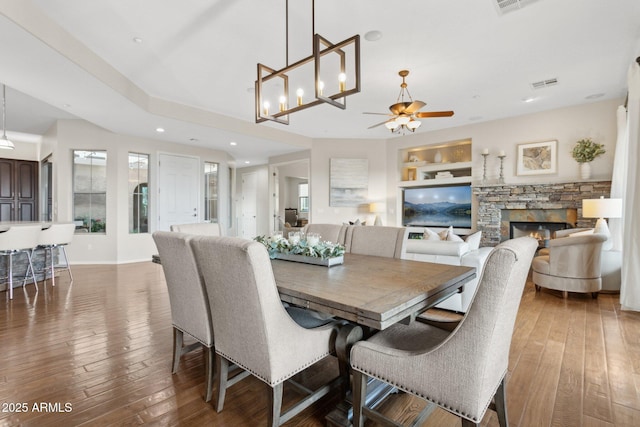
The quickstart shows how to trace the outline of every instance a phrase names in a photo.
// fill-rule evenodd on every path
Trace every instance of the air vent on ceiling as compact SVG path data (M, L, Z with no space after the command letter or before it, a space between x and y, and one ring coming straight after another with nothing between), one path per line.
M528 5L539 0L492 0L495 4L497 8L498 13L502 15L506 13L518 10Z
M531 83L531 87L534 89L539 89L551 86L558 84L558 82L557 78L550 78L552 79L548 79L535 82Z

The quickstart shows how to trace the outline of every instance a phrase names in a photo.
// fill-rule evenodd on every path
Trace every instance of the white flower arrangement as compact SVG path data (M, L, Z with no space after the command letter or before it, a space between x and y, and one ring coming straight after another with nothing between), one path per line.
M280 233L270 237L258 236L253 239L264 245L268 251L270 258L275 259L277 254L284 254L297 255L327 259L342 256L345 252L345 248L343 245L321 240L319 235L310 233L305 238L293 235L290 239L285 239Z

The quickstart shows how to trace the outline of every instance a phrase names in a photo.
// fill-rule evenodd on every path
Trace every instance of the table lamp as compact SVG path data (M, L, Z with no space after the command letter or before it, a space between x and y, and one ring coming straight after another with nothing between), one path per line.
M585 218L598 218L594 229L594 233L599 233L607 236L607 241L604 242L603 246L603 250L608 250L612 248L613 244L610 238L610 232L605 218L620 218L622 215L622 199L614 199L612 198L606 199L602 196L598 199L582 199L582 216Z
M381 226L383 225L380 217L378 214L385 212L386 212L386 207L385 203L380 202L376 202L374 203L370 203L369 206L369 212L371 213L375 213L376 215L374 225L377 226Z

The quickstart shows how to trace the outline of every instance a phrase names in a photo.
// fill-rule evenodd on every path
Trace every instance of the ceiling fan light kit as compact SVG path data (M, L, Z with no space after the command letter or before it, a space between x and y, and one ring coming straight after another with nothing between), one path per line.
M289 125L289 114L322 104L329 104L342 109L346 109L346 97L353 94L360 92L360 38L357 34L338 43L334 44L315 32L315 0L312 0L312 33L313 45L312 54L290 65L288 51L289 38L288 33L289 18L288 7L289 2L286 0L286 67L276 70L260 63L257 64L257 79L255 83L255 103L256 123L271 121ZM289 80L292 74L299 78L295 82L303 82L296 85L295 95L291 97ZM305 98L305 91L303 85L310 89L313 85L313 97ZM307 71L307 79L300 78L310 67L313 72L313 82L307 81L311 74ZM330 68L335 71L323 74L332 76L327 80L322 80L324 62L324 69ZM271 99L278 100L278 110L271 109ZM289 100L295 98L295 103Z
M421 123L417 118L444 117L448 117L453 116L454 111L422 112L417 111L427 104L421 101L414 101L411 96L407 88L407 84L405 80L409 73L409 70L402 70L398 73L402 80L401 89L397 99L396 103L388 107L392 114L376 113L364 113L367 114L379 114L391 116L393 117L384 122L379 123L369 127L369 129L383 125L393 133L403 133L405 129L413 132L420 127ZM405 102L405 93L409 100Z
M0 149L14 149L15 147L12 141L9 140L6 135L6 103L5 86L3 83L2 88L2 121L3 133L1 138L0 136Z

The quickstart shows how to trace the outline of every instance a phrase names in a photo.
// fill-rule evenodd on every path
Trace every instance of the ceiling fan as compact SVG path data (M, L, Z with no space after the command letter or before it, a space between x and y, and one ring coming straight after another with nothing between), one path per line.
M369 114L386 115L392 117L382 122L371 126L367 129L371 129L383 125L393 133L398 133L406 128L413 133L422 123L416 119L422 118L447 117L453 116L454 112L450 111L420 112L418 111L427 104L421 101L414 101L409 93L405 79L409 75L409 70L401 70L398 74L402 79L401 90L397 98L397 102L389 107L391 114L366 112L363 114ZM405 102L405 92L409 100Z

